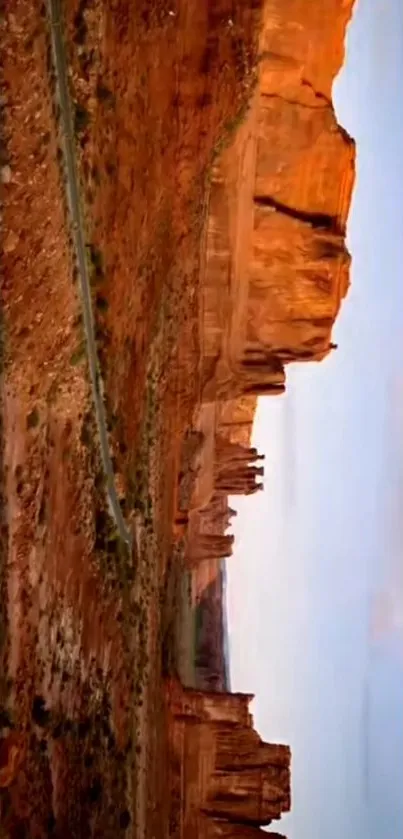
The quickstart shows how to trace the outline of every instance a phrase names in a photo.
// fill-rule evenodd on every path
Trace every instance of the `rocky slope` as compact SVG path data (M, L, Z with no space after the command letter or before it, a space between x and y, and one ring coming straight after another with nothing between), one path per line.
M34 0L5 0L0 17L1 85L1 188L4 199L1 292L0 473L0 738L0 832L12 836L166 836L164 813L166 807L163 744L165 734L162 677L166 630L176 619L175 605L166 607L171 550L176 451L195 400L198 364L197 304L200 244L207 193L205 171L223 127L246 98L255 61L260 3L147 0L73 0L63 3ZM136 552L122 551L105 504L104 477L89 390L88 355L68 206L66 151L61 129L60 89L50 40L51 20L64 41L76 154L91 281L91 298L101 376L97 385L105 397L113 464L122 510L135 535ZM25 735L16 742L4 724L4 708L14 731ZM225 23L231 13L237 19L231 33Z

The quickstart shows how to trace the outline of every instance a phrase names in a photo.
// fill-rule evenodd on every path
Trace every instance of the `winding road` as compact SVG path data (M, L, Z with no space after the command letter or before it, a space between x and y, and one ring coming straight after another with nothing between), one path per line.
M68 79L68 68L62 23L62 0L48 0L48 10L51 32L53 59L56 82L56 92L60 107L67 189L67 196L71 219L74 245L78 268L87 354L96 420L99 436L100 449L106 484L107 496L111 512L120 538L131 548L132 544L132 536L124 520L116 488L114 472L109 447L107 421L104 400L104 389L96 345L90 281L86 251L83 215L80 200L79 178L77 172L74 125Z

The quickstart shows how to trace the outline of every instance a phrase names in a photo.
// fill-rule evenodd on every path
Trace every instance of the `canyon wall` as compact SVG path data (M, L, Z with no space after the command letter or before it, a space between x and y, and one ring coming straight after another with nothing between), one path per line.
M180 839L224 837L256 837L261 834L260 825L268 825L290 809L291 800L290 783L290 750L287 746L263 743L253 727L253 719L249 712L250 695L200 692L184 689L175 682L170 687L170 703L172 722L169 726L172 774L171 778L173 810L171 814L171 835ZM186 777L186 784L181 783Z
M281 3L269 1L265 5L258 87L243 122L213 171L203 290L203 401L226 400L249 394L282 393L285 387L285 364L294 361L323 359L332 348L331 329L348 288L350 259L345 243L346 224L354 181L355 144L338 124L331 99L332 81L342 62L344 29L351 12L352 2Z
M258 83L246 113L240 114L239 124L229 127L228 143L213 166L206 249L201 285L202 390L193 428L198 437L198 449L191 466L187 497L179 507L188 516L187 559L193 570L195 603L200 602L207 587L213 591L222 558L231 556L234 544L226 533L231 517L228 495L255 493L262 488L263 466L249 446L257 396L267 394L280 395L285 391L287 363L323 360L334 348L331 331L349 286L350 257L346 245L346 226L355 178L355 143L338 123L332 102L332 84L344 60L344 37L355 0L295 0L286 4L280 0L265 0L258 72ZM218 624L222 619L217 608L215 638L219 638Z

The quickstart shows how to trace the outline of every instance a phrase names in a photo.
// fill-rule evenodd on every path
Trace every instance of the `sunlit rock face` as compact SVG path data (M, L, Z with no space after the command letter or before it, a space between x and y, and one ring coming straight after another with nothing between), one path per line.
M332 101L332 84L343 62L345 33L354 0L265 0L263 7L258 83L246 114L240 119L211 172L211 189L201 285L201 307L202 391L193 426L203 434L203 443L194 464L187 554L193 577L195 599L206 611L200 686L225 684L222 651L221 556L233 553L230 542L217 540L230 524L228 496L255 492L262 487L264 464L255 462L249 444L258 395L282 395L285 389L287 364L294 362L320 361L336 348L332 341L333 326L349 287L350 256L346 247L346 228L355 176L355 143L337 121ZM207 534L215 535L220 556L211 557L210 542L203 538ZM243 447L245 461L237 462L230 445Z
M285 384L284 365L292 361L321 360L332 348L331 331L349 284L350 257L345 245L346 225L355 177L355 143L337 122L331 98L332 84L344 58L344 34L354 3L335 0L314 3L272 1L265 3L258 85L248 113L213 171L205 266L202 288L203 315L202 334L205 401L234 399L244 394L283 393Z
M176 768L176 774L172 780L174 786L185 776L188 780L187 792L175 813L175 822L178 828L177 835L185 839L196 836L206 839L217 837L256 837L261 834L261 826L270 824L291 808L290 773L291 754L288 745L263 743L253 726L253 720L249 711L250 695L195 691L182 688L177 682L170 684L170 705L172 717L170 728L170 744L172 763Z

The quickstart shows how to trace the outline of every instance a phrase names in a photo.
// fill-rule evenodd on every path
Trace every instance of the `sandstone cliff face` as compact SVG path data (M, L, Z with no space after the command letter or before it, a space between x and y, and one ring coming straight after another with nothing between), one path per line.
M255 226L253 240L253 265L250 274L246 345L252 362L267 353L273 354L282 362L304 360L320 360L329 351L331 330L342 299L347 291L350 259L345 247L343 234L328 219L322 223L302 220L275 209L261 199L255 210Z
M213 693L184 690L177 684L172 686L171 705L173 724L171 728L171 764L177 768L172 781L173 789L186 776L187 783L174 819L176 826L175 836L185 839L195 836L207 839L215 837L251 837L260 835L260 826L269 824L290 809L290 751L287 746L263 743L253 727L253 721L248 709L251 696L239 694Z
M309 2L298 0L285 4L280 0L267 0L264 4L264 25L261 44L263 58L260 76L260 89L264 94L274 90L284 92L288 91L304 79L313 86L315 91L329 99L334 78L342 65L344 58L344 42L346 26L350 19L355 0L328 0Z
M263 475L252 471L263 466L251 460L249 444L258 394L282 395L285 388L287 363L323 360L335 347L331 340L333 325L349 286L350 257L345 242L347 220L354 183L355 143L338 123L331 99L333 81L343 62L345 30L354 6L353 0L291 0L265 0L257 88L246 114L213 169L204 273L202 280L202 360L203 380L202 403L195 418L195 426L202 434L201 454L194 470L188 508L190 512L187 557L193 568L195 600L199 602L208 586L211 593L220 567L220 557L232 552L231 542L217 539L230 525L228 495L258 490ZM244 469L229 463L224 441L244 446ZM212 556L200 536L214 533L219 550ZM216 609L216 639L220 616ZM217 504L221 511L221 521L217 517Z
M270 0L265 4L258 89L245 120L213 172L206 265L203 289L204 400L235 398L243 394L282 393L285 387L284 364L296 360L321 360L331 348L331 329L348 288L350 258L345 245L345 231L354 180L355 143L337 123L331 99L331 85L343 59L345 28L351 13L352 0L285 4L277 0Z
M204 460L197 472L195 491L190 505L193 509L205 507L216 488L213 463L214 439L218 434L248 444L257 394L281 394L285 389L285 366L292 361L321 361L334 347L331 340L332 328L349 285L350 257L345 245L346 225L354 181L355 143L337 122L331 98L332 83L343 62L345 29L352 12L353 0L317 0L308 4L298 0L286 5L280 0L267 0L264 5L257 88L246 115L213 169L206 250L202 283L202 358L203 380L202 405L194 424L204 433Z

